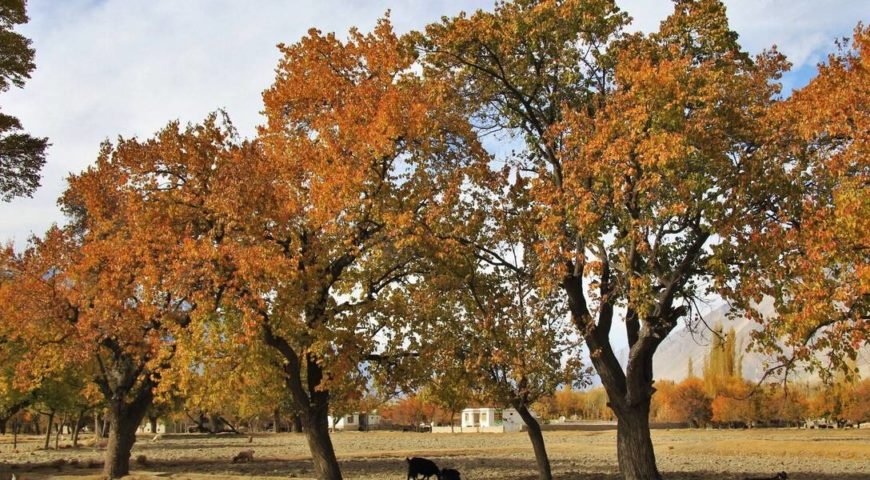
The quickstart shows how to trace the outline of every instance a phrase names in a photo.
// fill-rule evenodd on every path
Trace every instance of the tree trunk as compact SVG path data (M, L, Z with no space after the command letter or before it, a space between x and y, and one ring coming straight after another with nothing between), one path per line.
M153 434L157 434L158 432L157 431L158 425L157 423L158 417L154 416L149 416L149 422L152 435Z
M303 424L301 416L295 414L291 416L291 431L295 433L299 433L303 432Z
M75 423L72 435L72 444L73 448L78 448L78 440L79 434L83 425L85 410L81 410L79 413Z
M13 422L13 451L17 451L17 441L19 432L21 428L21 422L17 420Z
M277 407L273 412L273 427L274 433L279 433L280 431L280 422L281 420L280 411Z
M305 417L304 426L308 444L311 452L315 470L318 480L341 480L342 476L329 434L327 410L324 405L321 409L313 405ZM318 391L315 395L323 393Z
M529 437L532 443L538 469L538 476L540 480L552 480L551 468L545 446L545 444L540 425L525 405L521 403L517 402L514 407L520 415L527 427Z
M94 418L94 446L98 448L101 437L101 428L100 415L99 411L95 411Z
M51 430L53 425L55 413L52 411L48 414L48 419L44 444L44 450L48 450L50 442L51 434Z
M139 422L128 418L121 418L117 419L113 418L110 422L109 435L107 446L103 473L105 477L109 479L120 478L129 474L129 468L131 451L136 439L135 436Z
M119 478L129 474L130 458L133 446L136 440L136 432L144 418L153 398L150 386L139 391L132 403L126 402L120 392L116 392L116 397L110 401L109 417L110 417L109 437L105 457L103 476L109 479Z
M9 418L10 417L2 417L4 418L0 418L0 435L5 435L7 432L7 425Z
M61 418L61 420L58 425L57 428L55 436L55 441L54 448L55 450L59 449L59 439L62 433L66 419L66 415L64 414Z
M646 398L639 405L614 410L617 417L617 444L619 468L625 480L655 480L662 478L657 469L653 446L650 435L649 420L650 398Z

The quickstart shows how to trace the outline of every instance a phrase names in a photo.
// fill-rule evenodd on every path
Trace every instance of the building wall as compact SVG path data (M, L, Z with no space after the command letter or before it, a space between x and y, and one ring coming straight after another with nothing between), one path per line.
M360 426L360 417L367 414L353 413L342 417L338 422L333 425L334 418L331 416L328 417L329 427L338 430L358 430ZM367 415L367 426L375 426L380 424L381 417L377 414L371 413Z

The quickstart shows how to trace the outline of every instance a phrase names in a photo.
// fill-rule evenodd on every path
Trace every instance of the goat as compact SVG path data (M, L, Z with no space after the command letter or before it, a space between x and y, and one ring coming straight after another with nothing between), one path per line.
M424 458L414 457L405 459L408 464L408 471L407 480L416 479L421 476L425 479L429 479L433 476L439 477L440 473L440 470L434 462Z
M461 480L460 473L458 470L452 469L442 469L439 475L439 480Z
M253 458L254 450L246 450L240 452L232 458L232 463L248 463L253 462Z

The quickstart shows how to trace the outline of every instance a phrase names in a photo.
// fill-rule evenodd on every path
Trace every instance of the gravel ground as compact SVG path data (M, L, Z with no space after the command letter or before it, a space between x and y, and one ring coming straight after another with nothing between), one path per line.
M870 479L870 429L854 430L756 430L738 431L660 430L652 433L660 469L668 479L742 479L748 476L770 476L780 471L787 471L790 479L850 480ZM486 479L533 480L537 478L531 447L526 434L442 434L386 432L343 432L334 434L333 439L346 479L405 479L405 456L423 456L432 459L441 466L459 469L464 480ZM133 451L133 458L144 454L148 463L134 466L132 480L162 478L224 480L243 478L314 479L304 436L297 434L263 434L254 436L252 442L239 436L168 435L156 442L141 436ZM41 451L42 439L27 437L15 453L12 449L11 435L0 436L0 480L7 480L14 472L18 480L57 478L85 480L97 477L103 450L92 447ZM617 479L614 431L596 432L545 432L555 478L567 480ZM233 464L229 461L239 450L255 450L255 462L248 464ZM61 459L67 463L60 467L48 465Z

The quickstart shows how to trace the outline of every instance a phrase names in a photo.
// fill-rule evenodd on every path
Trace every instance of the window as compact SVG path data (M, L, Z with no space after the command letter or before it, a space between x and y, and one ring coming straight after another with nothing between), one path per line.
M348 424L353 424L354 422L354 415L349 415L348 417L347 415L346 422Z

